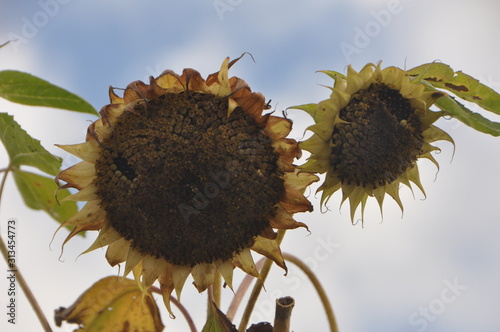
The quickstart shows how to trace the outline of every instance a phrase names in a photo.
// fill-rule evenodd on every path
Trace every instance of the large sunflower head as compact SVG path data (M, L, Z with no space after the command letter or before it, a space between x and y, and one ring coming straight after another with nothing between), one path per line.
M286 270L274 229L290 229L306 226L292 219L293 213L313 210L311 204L303 195L304 189L318 178L314 175L300 172L292 162L299 152L297 141L286 138L291 129L291 122L287 119L263 113L265 102L263 95L253 92L243 80L228 76L228 70L238 59L231 61L227 57L218 71L204 79L194 69L185 69L181 76L167 70L157 78L150 78L149 86L139 80L129 84L120 98L110 87L111 104L102 107L100 118L89 126L86 142L74 145L64 145L59 147L84 160L58 174L58 179L67 182L64 186L80 190L65 199L88 202L75 216L65 222L62 226L75 226L64 243L81 231L99 230L98 237L86 252L107 246L106 257L111 266L125 262L125 276L132 270L147 290L158 278L166 305L170 312L169 296L175 288L178 297L186 279L191 274L200 293L213 283L215 274L220 273L231 288L234 266L255 277L259 277L250 250L264 255Z
M429 109L436 99L444 95L440 92L426 91L423 84L412 82L404 70L394 67L382 68L378 65L368 64L358 73L349 66L347 76L328 71L324 72L336 80L330 98L317 104L311 104L294 107L306 111L315 119L315 124L308 128L313 134L310 138L299 144L301 148L310 152L311 156L301 169L308 172L326 173L325 181L318 190L322 192L322 204L326 203L333 193L340 189L343 195L342 202L349 199L352 220L360 203L362 215L368 196L375 196L381 208L385 194L389 194L398 204L403 209L399 194L400 183L411 187L411 181L425 194L419 178L417 162L418 158L426 158L438 165L431 152L439 149L430 143L440 140L453 141L449 135L432 124L443 115L443 112L434 112Z

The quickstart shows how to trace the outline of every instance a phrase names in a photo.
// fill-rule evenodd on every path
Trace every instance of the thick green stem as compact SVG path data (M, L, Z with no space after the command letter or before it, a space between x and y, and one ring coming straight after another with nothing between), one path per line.
M16 278L22 290L35 313L43 328L47 332L52 330L36 299L30 289L27 283L18 267L16 263L9 263L9 259L8 250L2 238L0 236L0 250L7 264L11 266L10 269L15 271ZM4 174L0 186L0 202L6 181L8 173L11 169L10 166L4 170Z
M263 267L260 272L261 278L257 280L252 291L248 302L242 317L242 319L238 328L238 332L244 332L249 322L251 314L252 313L265 281L268 275L272 265L273 261L267 257ZM287 230L278 230L278 235L276 239L278 246L282 241Z
M283 254L284 259L292 263L301 269L311 281L317 292L321 300L326 313L328 319L331 332L338 332L338 328L333 310L329 301L327 297L326 293L319 280L315 275L311 269L302 261L297 257L287 253Z
M247 274L244 278L234 296L229 306L227 311L226 316L230 321L233 321L239 306L254 277ZM261 258L256 264L256 268L260 271L264 264L265 258Z

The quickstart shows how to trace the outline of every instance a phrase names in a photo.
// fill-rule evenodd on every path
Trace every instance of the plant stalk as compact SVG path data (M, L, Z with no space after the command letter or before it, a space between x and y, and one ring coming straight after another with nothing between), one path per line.
M246 307L241 320L238 330L240 332L244 332L249 322L251 314L252 313L265 281L267 277L272 266L273 261L267 257L263 267L260 272L261 278L257 280L251 293ZM279 229L276 240L279 246L280 245L286 233L286 230Z
M15 270L16 279L37 317L41 324L45 332L51 332L52 329L47 320L36 299L30 289L20 270L15 262L9 264L9 259L8 250L2 238L0 236L0 250L6 262L10 268L10 270ZM0 186L0 202L5 185L8 173L11 169L10 165L5 169L3 170L4 172Z
M327 316L331 332L338 332L338 328L333 310L325 291L321 284L319 280L313 272L305 263L295 256L287 253L283 253L284 259L292 263L301 269L306 275L310 280L315 288L321 300Z

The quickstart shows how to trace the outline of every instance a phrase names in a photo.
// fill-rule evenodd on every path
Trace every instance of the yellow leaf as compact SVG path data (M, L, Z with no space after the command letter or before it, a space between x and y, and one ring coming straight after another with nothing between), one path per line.
M75 303L68 308L61 308L56 310L55 317L56 325L61 326L62 321L79 324L79 329L75 331L83 332L112 331L132 331L143 332L162 331L164 327L161 321L160 315L155 301L150 293L143 293L137 286L135 281L114 276L110 276L100 280L93 285L88 289L77 299Z

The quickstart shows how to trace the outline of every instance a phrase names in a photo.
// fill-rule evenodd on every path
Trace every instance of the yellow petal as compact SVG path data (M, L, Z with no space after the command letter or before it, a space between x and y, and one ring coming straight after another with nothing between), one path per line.
M107 249L105 257L110 265L114 266L121 263L126 261L130 247L130 242L124 238L120 238L120 239L110 244Z
M96 239L92 245L86 250L81 254L84 254L90 252L96 249L101 248L110 244L116 241L122 237L115 229L110 226L105 226L99 233L98 237Z
M156 281L160 274L164 273L167 267L167 262L163 259L158 259L148 255L146 255L142 261L142 283L145 289L149 289L154 282Z
M205 290L214 283L215 274L217 269L214 264L208 263L206 264L198 264L194 266L191 272L194 280L194 285L200 293Z
M129 250L126 261L125 269L124 273L124 277L128 275L141 261L144 256L138 251L132 247Z
M278 229L294 229L300 227L305 227L307 230L307 226L303 223L295 221L292 217L281 204L277 204L275 208L275 215L269 220L271 227Z
M220 69L217 75L217 81L210 78L211 77L207 78L208 91L213 94L217 96L223 97L230 96L231 90L229 83L229 78L228 74L229 66L229 57L226 57L222 64Z
M220 260L219 260L214 263L224 279L225 283L228 285L231 290L233 290L232 279L233 281L233 273L234 267L231 261L229 260L224 261Z
M67 152L72 154L85 161L95 164L99 158L101 154L101 148L96 141L92 140L93 141L87 141L83 143L71 145L55 145Z
M350 212L351 220L354 220L355 211L361 202L366 201L367 195L363 187L355 187L351 194L350 193L349 198ZM363 214L363 210L362 208L362 212Z
M175 288L177 299L180 300L182 290L186 280L192 270L192 267L179 265L174 265L172 269L172 278L173 284Z
M91 184L87 186L78 192L74 194L67 196L60 201L86 201L99 200L100 198L98 194L97 193L97 187L92 182Z
M273 260L275 263L286 271L288 271L279 246L276 240L267 239L259 236L258 235L254 244L250 249Z
M264 133L271 138L276 140L286 138L291 131L292 123L290 120L280 117L270 116L265 129L264 128Z
M251 275L259 279L261 278L260 274L256 268L255 264L249 249L245 249L242 251L233 258L233 264L242 270L246 273Z
M162 292L162 295L165 306L167 309L169 313L171 318L175 319L175 316L172 311L170 303L170 297L172 292L174 288L174 285L172 277L171 268L174 267L170 264L168 264L165 273L161 274L158 279L159 280L160 288Z
M56 178L58 180L62 180L68 183L72 187L80 190L85 187L89 185L96 177L95 168L94 164L86 161L83 161L61 172Z
M92 223L96 221L100 221L104 222L106 215L105 211L101 208L98 200L93 200L95 201L90 201L86 203L80 211L72 217L65 222L64 221L64 226L76 226L88 223Z

